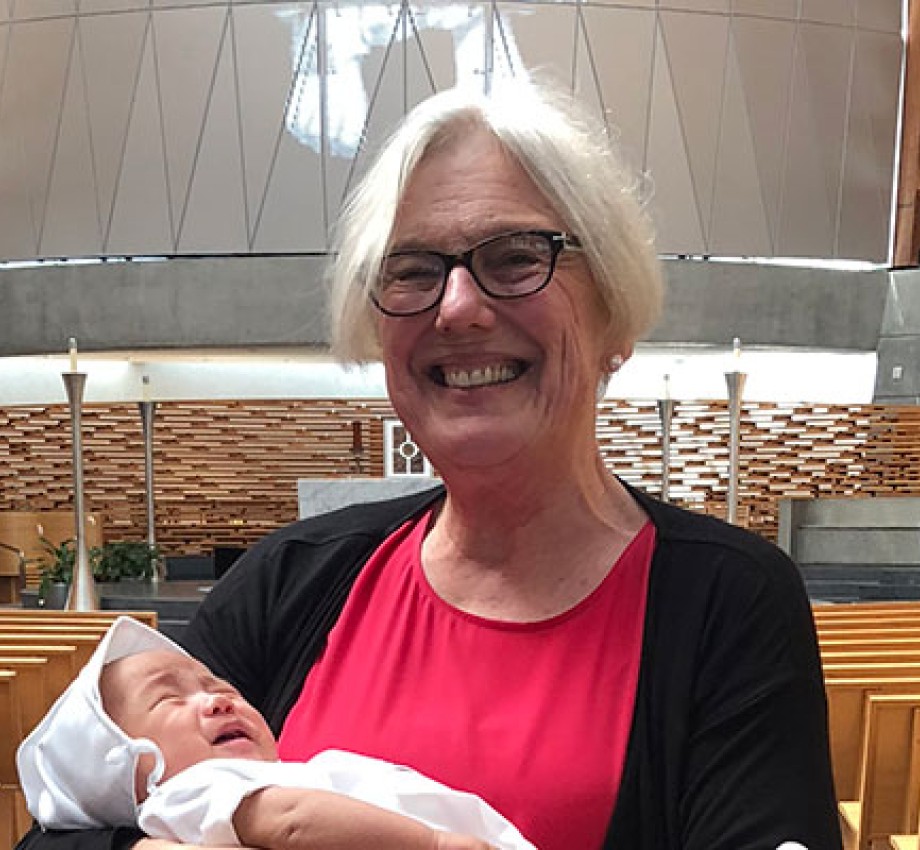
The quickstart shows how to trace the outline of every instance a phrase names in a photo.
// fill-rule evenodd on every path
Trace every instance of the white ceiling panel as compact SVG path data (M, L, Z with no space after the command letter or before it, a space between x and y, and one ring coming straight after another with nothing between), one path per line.
M660 13L661 30L674 89L679 119L687 153L704 240L708 243L708 227L711 216L719 133L724 111L723 90L728 39L728 21L727 17L673 13ZM700 50L700 45L707 45L705 50Z
M152 17L156 60L156 69L167 154L168 184L171 200L171 214L175 222L180 222L190 193L194 169L205 161L200 157L200 147L214 86L219 53L227 45L228 10L219 7L188 10L159 12ZM224 141L229 147L236 147L238 135L235 131Z
M13 189L14 204L18 207L27 198L29 213L27 218L30 241L20 247L17 256L32 256L39 246L35 238L43 218L50 175L57 138L59 118L75 29L75 18L9 24L6 58L0 83L0 134L4 138L0 154L12 166L7 175L11 181L22 185ZM15 225L16 232L25 235L25 230Z
M668 9L683 10L699 13L713 13L726 14L730 12L731 0L668 0L660 6L667 6Z
M902 24L902 0L857 0L857 18L859 26L893 34L899 34Z
M576 91L580 98L591 104L599 97L607 117L619 140L625 156L634 168L642 169L646 166L648 122L649 118L656 22L655 14L642 10L585 7L583 11L585 52L579 54L577 86ZM599 89L599 95L591 89L594 85ZM590 56L592 66L586 62Z
M653 81L648 150L648 165L654 188L650 203L650 209L656 225L659 246L670 253L702 254L707 252L688 158L670 71L664 47L659 34L656 52L656 63Z
M886 33L863 32L858 36L853 80L845 162L842 183L842 203L838 241L838 253L843 256L870 257L882 261L889 260L888 227L892 201L894 162L894 142L897 132L895 119L898 88L899 63L884 60L891 54L889 41L895 37Z
M74 15L76 11L76 0L20 0L10 6L12 20L29 21L58 17L66 15Z
M745 113L750 125L761 195L760 203L766 214L771 244L775 245L782 191L786 144L789 122L789 99L795 40L795 26L788 22L748 18L733 20L731 44L734 62L739 71L746 105Z
M324 206L324 189L322 179L322 159L317 153L299 144L287 133L282 138L270 175L264 201L254 222L255 229L251 250L258 252L324 252L329 248L322 211Z
M458 81L456 49L463 41L448 28L438 23L431 16L413 14L407 18L412 25L408 29L408 38L404 46L407 103L417 103L437 92L453 87Z
M794 20L798 18L800 0L731 0L733 14L738 15L749 15L776 20Z
M573 80L573 55L576 42L577 19L574 7L562 5L539 7L526 3L504 3L499 6L502 22L501 39L496 31L496 53L507 62L510 56L516 72L524 68L538 71L545 77L554 79L570 91Z
M856 21L856 0L802 0L802 19L807 21L848 26L854 25Z
M196 151L196 162L188 188L188 199L177 222L177 247L181 253L241 253L249 249L246 221L246 202L244 186L242 149L240 142L238 105L233 58L232 42L224 28L216 67L210 86L200 139ZM215 210L223 211L222 215L214 215Z
M785 162L776 249L779 256L834 257L837 200L827 183L828 166L827 159L828 152L823 148L824 129L817 126L818 112L813 101L814 91L810 84L814 77L809 75L803 50L797 49L794 57L791 110L785 152Z
M174 227L170 217L167 188L166 162L151 28L144 43L123 154L119 161L119 169L111 218L103 248L106 253L118 255L175 253Z
M828 204L836 221L840 203L839 192L846 138L848 111L850 107L850 89L855 47L855 33L853 29L804 24L799 27L799 57L803 60L806 76L804 89L794 92L793 97L798 99L799 104L811 110L811 115L800 114L804 121L803 132L813 132L821 149ZM792 132L797 132L800 125L793 125Z
M84 82L81 41L79 37L74 47L61 116L54 163L40 236L39 255L65 257L98 252L102 244L101 214L96 193L90 131L86 107L87 100Z
M149 11L150 7L148 0L79 0L79 11L81 15L85 16L93 14L115 12L136 12L141 11L145 12Z
M747 253L766 244L770 253L878 259L888 242L898 105L900 0L636 0L369 5L355 2L247 0L0 0L0 256L20 258L50 251L87 255L99 251L322 251L343 197L401 115L429 93L460 83L482 89L508 75L553 76L612 124L631 165L649 172L663 253Z
M129 121L150 19L148 13L113 15L90 15L79 19L79 41L81 48L82 72L86 78L86 105L94 159L93 164L97 201L105 234L110 218L122 162Z
M318 118L314 113L319 102L318 85L315 78L316 29L311 3L301 7L238 6L233 10L231 35L236 59L248 227L251 239L264 201L270 175L282 135L293 131L285 128L285 107L290 100L292 120L302 117L305 127L318 126ZM294 81L295 67L299 60L309 61L313 59L303 78ZM301 136L300 144L311 145L319 151L320 139Z
M724 89L724 117L721 123L718 147L717 167L709 233L709 251L715 255L770 256L774 252L761 183L752 131L753 124L747 110L748 102L734 51L729 56Z

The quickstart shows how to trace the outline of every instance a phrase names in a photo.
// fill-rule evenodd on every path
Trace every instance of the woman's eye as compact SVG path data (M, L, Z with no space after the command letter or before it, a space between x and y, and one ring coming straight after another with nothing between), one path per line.
M422 288L438 284L442 273L440 264L432 263L429 259L405 256L395 256L388 259L384 267L382 278L382 289L391 290L403 288Z

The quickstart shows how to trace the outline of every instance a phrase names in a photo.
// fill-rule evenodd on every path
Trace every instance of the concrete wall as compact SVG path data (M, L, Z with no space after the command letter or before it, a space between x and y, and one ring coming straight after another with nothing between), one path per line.
M0 356L62 352L70 336L78 338L81 350L92 352L130 349L215 347L318 346L325 342L324 295L321 281L325 258L318 256L248 256L137 262L133 261L0 269Z
M0 269L0 356L62 352L70 336L78 338L81 351L91 352L153 348L323 346L327 339L324 316L323 256L243 256L143 262L139 261ZM888 274L883 271L850 272L750 264L665 260L668 291L664 316L649 338L652 343L727 346L736 335L747 345L834 350L875 351L889 292ZM909 282L903 279L896 290L903 293Z
M889 275L888 292L878 347L878 368L874 395L877 403L898 404L920 404L920 271L913 269L893 272Z

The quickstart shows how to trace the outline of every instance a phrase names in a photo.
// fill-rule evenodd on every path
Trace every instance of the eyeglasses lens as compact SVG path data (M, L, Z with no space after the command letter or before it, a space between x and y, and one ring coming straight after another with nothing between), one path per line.
M451 269L458 264L466 267L486 294L499 298L512 298L525 296L542 288L551 276L555 257L559 250L551 234L536 232L520 232L503 235L489 240L458 256L422 251L407 251L390 254L384 258L374 300L383 311L392 315L411 315L429 309L439 300Z

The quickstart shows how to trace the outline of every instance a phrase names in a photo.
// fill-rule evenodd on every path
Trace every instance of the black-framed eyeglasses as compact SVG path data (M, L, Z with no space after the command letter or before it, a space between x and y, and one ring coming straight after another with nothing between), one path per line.
M384 257L376 285L371 294L372 301L379 310L388 316L401 317L416 315L432 308L442 300L451 271L458 265L463 266L483 292L496 299L515 299L531 295L544 289L552 278L559 254L566 249L581 249L577 238L562 232L546 230L527 230L501 234L482 241L465 252L454 255L432 251L410 250L392 252Z

